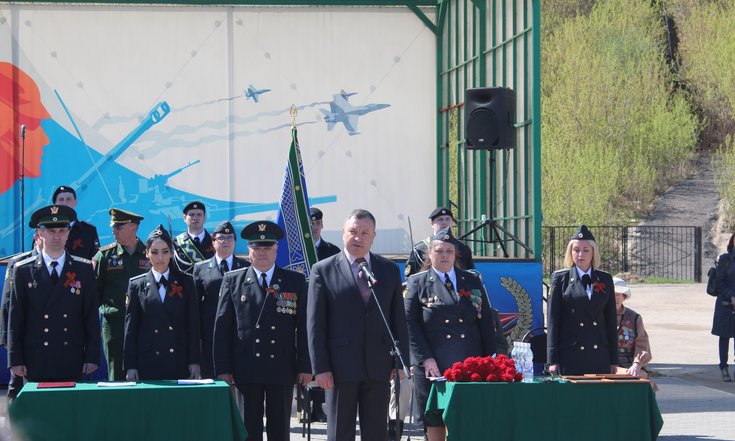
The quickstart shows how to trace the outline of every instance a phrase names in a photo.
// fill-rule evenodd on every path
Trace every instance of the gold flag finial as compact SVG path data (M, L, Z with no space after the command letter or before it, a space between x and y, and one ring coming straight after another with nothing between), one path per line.
M293 103L290 109L290 115L292 118L292 128L294 128L296 124L295 123L295 122L298 112L296 107Z

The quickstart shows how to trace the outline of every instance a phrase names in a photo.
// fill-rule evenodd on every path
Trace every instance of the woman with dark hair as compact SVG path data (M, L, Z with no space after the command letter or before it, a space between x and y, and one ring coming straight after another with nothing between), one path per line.
M717 296L715 305L712 330L711 333L719 337L719 368L724 382L732 382L727 363L729 340L735 336L735 265L732 264L735 257L735 233L730 238L727 247L727 252L721 255L718 260L715 282Z
M582 225L574 234L568 244L565 257L565 269L554 272L551 277L551 292L547 310L548 326L547 347L548 369L551 374L578 375L589 373L607 374L617 372L618 356L616 310L614 287L611 275L597 269L600 264L600 254L594 237L586 226Z
M430 268L408 277L404 302L408 327L410 354L416 396L420 409L425 409L431 385L431 377L439 377L456 362L460 362L471 356L490 356L496 353L495 333L490 305L479 277L456 267L457 248L448 232L440 232L430 239L426 261ZM445 428L440 416L427 414L424 418L424 427L429 440L444 440Z
M149 235L146 245L146 254L153 267L146 273L130 279L127 297L127 306L125 318L124 364L127 381L193 378L200 378L200 333L196 292L191 278L179 272L171 262L173 249L171 237L161 224Z

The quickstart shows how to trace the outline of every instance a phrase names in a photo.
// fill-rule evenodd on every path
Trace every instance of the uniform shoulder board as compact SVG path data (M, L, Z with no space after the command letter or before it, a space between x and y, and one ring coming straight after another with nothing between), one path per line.
M114 242L113 243L106 245L100 248L99 251L104 251L112 249L116 247L118 243Z
M92 262L92 261L88 259L73 255L71 255L69 256L73 259L71 260L77 261L83 263L90 264L91 266Z
M246 271L249 269L249 265L248 267L244 267L229 271L227 274L235 274L241 272Z
M198 262L195 263L194 266L199 266L208 265L212 259L208 259Z
M469 274L474 277L481 281L482 281L482 274L478 271L473 269L471 270L464 270L461 272Z
M409 277L419 276L427 273L430 270L427 270L429 269L425 270L415 273L411 276Z
M569 272L569 268L564 268L566 269L562 269L554 271L552 274L559 274L567 272Z
M130 277L130 281L132 281L145 277L147 275L147 271L146 273L140 274L131 278Z
M31 256L19 261L14 264L14 267L19 267L23 265L25 265L29 263L35 262L38 257L39 256Z

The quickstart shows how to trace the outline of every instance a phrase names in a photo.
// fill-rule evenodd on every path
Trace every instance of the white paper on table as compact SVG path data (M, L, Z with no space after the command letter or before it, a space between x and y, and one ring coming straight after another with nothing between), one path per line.
M213 384L215 383L213 379L181 379L177 380L177 385L202 385Z
M446 378L444 376L440 376L438 377L426 377L431 381L437 381L441 382L442 381L446 381Z
M98 388L99 387L124 387L135 386L136 382L132 381L128 381L122 382L124 381L114 382L105 382L101 381L97 383Z

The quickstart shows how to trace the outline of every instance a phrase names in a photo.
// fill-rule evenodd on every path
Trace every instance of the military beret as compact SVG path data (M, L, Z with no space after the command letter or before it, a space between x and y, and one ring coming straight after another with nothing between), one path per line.
M49 228L68 227L70 223L77 220L77 215L74 209L66 206L56 205L48 205L37 210L33 213L29 222L29 227L34 229L39 228Z
M432 236L431 239L433 241L439 241L453 243L451 229L442 229Z
M573 235L571 239L572 240L580 240L595 241L595 239L592 233L591 233L586 225L581 225Z
M148 235L148 240L151 241L156 239L160 239L168 243L171 243L171 237L167 231L161 223Z
M184 207L183 212L185 214L187 214L189 210L195 209L199 209L206 213L206 209L204 204L200 201L193 201L189 203Z
M451 210L445 207L439 207L434 210L431 213L429 217L432 221L436 218L440 216L448 215L449 216L454 220L454 218L453 214Z
M128 211L116 208L112 208L108 211L111 217L110 226L120 225L130 223L140 224L140 223L144 218L138 214Z
M320 220L323 218L323 214L321 210L317 208L311 206L310 211L310 219L313 221Z
M61 193L66 193L66 192L70 193L74 196L75 200L77 196L74 189L68 186L59 186L54 192L52 198L52 203L55 204L57 196Z
M248 244L254 246L271 246L284 237L284 231L276 224L269 221L257 221L248 225L242 230L241 235L242 238L248 240Z
M229 221L223 221L213 230L213 235L222 234L234 234L235 231L232 225Z

